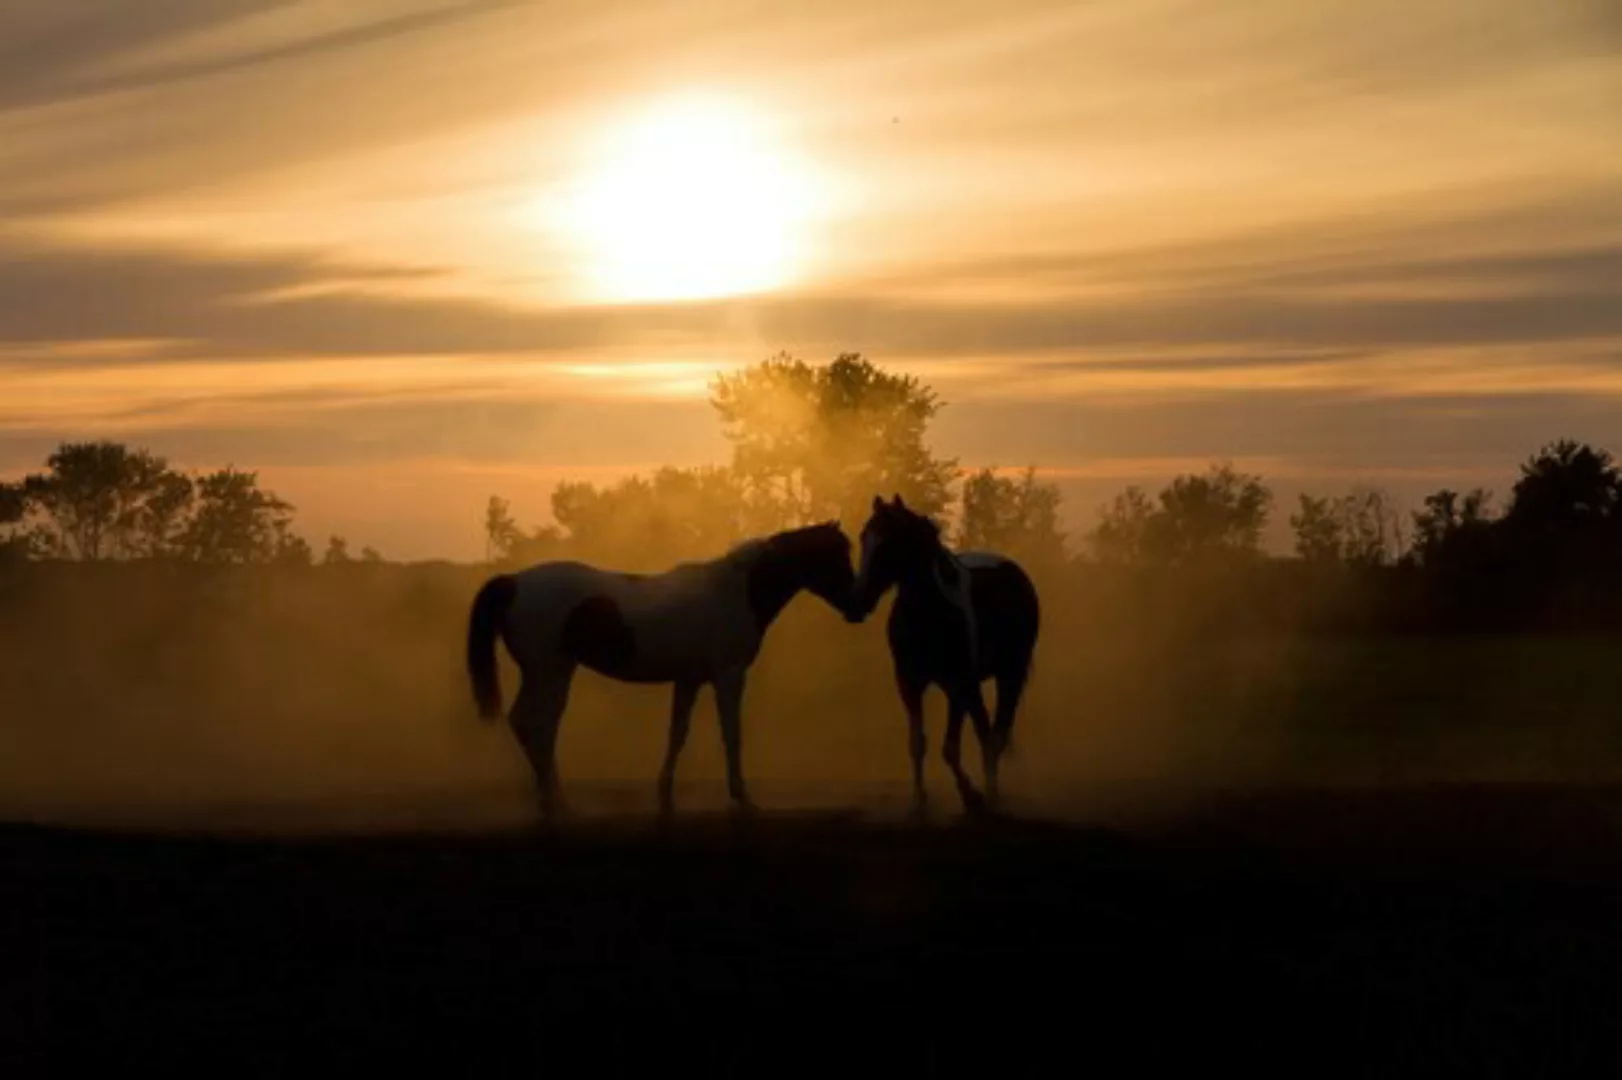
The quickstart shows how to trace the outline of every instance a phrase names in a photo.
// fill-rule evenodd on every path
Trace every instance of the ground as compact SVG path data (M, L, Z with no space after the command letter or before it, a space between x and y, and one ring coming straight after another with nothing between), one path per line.
M658 1070L757 1075L767 1072L1085 1073L1101 1068L1270 1063L1309 1073L1602 1074L1622 1062L1616 1010L1622 1003L1622 787L1505 785L1255 791L1204 795L1135 815L1045 814L972 825L944 810L926 826L876 813L772 810L744 823L702 806L667 828L642 815L593 815L553 834L520 827L332 835L113 833L18 825L0 831L4 1076L58 1074L85 1058L256 1076L324 1068L559 1066L584 1060L596 1073Z

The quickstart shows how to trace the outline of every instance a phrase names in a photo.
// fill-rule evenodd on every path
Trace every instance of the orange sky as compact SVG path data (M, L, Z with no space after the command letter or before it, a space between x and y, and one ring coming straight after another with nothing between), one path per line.
M0 477L32 469L58 440L112 434L191 464L253 467L300 508L300 526L318 542L331 530L399 557L475 555L482 501L496 490L537 521L553 480L717 459L725 452L701 393L708 373L784 350L818 361L848 349L927 378L949 403L937 424L937 448L970 464L1040 464L1066 487L1075 528L1110 491L1223 457L1277 476L1279 491L1377 481L1409 497L1444 483L1507 486L1517 460L1564 434L1622 447L1622 17L1611 0L1257 0L1240 6L1169 0L1048 4L345 2L108 0L91 6L0 0Z

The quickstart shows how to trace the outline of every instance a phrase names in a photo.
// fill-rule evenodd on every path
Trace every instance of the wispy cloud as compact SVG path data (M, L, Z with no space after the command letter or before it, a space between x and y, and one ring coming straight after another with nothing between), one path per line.
M429 458L440 468L602 468L720 453L698 374L786 349L814 357L852 348L931 378L953 403L939 422L944 447L971 460L1047 463L1078 485L1222 454L1336 476L1498 468L1559 431L1606 439L1622 422L1622 19L1601 0L1263 1L1238 7L1183 0L782 5L760 0L647 5L517 0L110 0L90 6L0 1L0 378L0 469L15 471L54 437L116 429L196 460L265 461L300 478ZM798 283L774 294L686 304L586 306L569 293L577 256L512 212L557 190L578 166L582 139L627 103L692 85L740 95L770 111L788 140L835 179Z

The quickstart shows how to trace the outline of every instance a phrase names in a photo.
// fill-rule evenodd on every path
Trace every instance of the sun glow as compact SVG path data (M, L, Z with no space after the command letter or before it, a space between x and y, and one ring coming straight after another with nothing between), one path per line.
M736 104L708 97L667 101L622 124L610 125L592 154L587 170L555 209L558 225L579 253L586 287L594 297L614 301L684 300L765 291L789 283L804 266L806 225L815 202L811 170L775 138L763 118Z

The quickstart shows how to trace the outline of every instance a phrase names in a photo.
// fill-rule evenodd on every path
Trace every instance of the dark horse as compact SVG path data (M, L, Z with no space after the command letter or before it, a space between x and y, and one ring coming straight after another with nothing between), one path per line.
M867 618L890 585L898 589L887 626L898 689L908 717L916 806L921 811L926 800L923 776L925 749L922 698L930 684L939 684L948 698L948 721L942 756L953 772L965 809L980 811L987 805L960 765L962 718L970 716L981 748L986 791L992 805L998 800L998 760L1010 744L1016 709L1029 677L1039 626L1039 600L1030 578L1014 560L992 552L953 553L943 544L937 524L905 506L898 494L890 504L875 496L871 516L861 532L861 563L846 618L855 623ZM994 677L997 691L995 722L988 718L980 683Z

